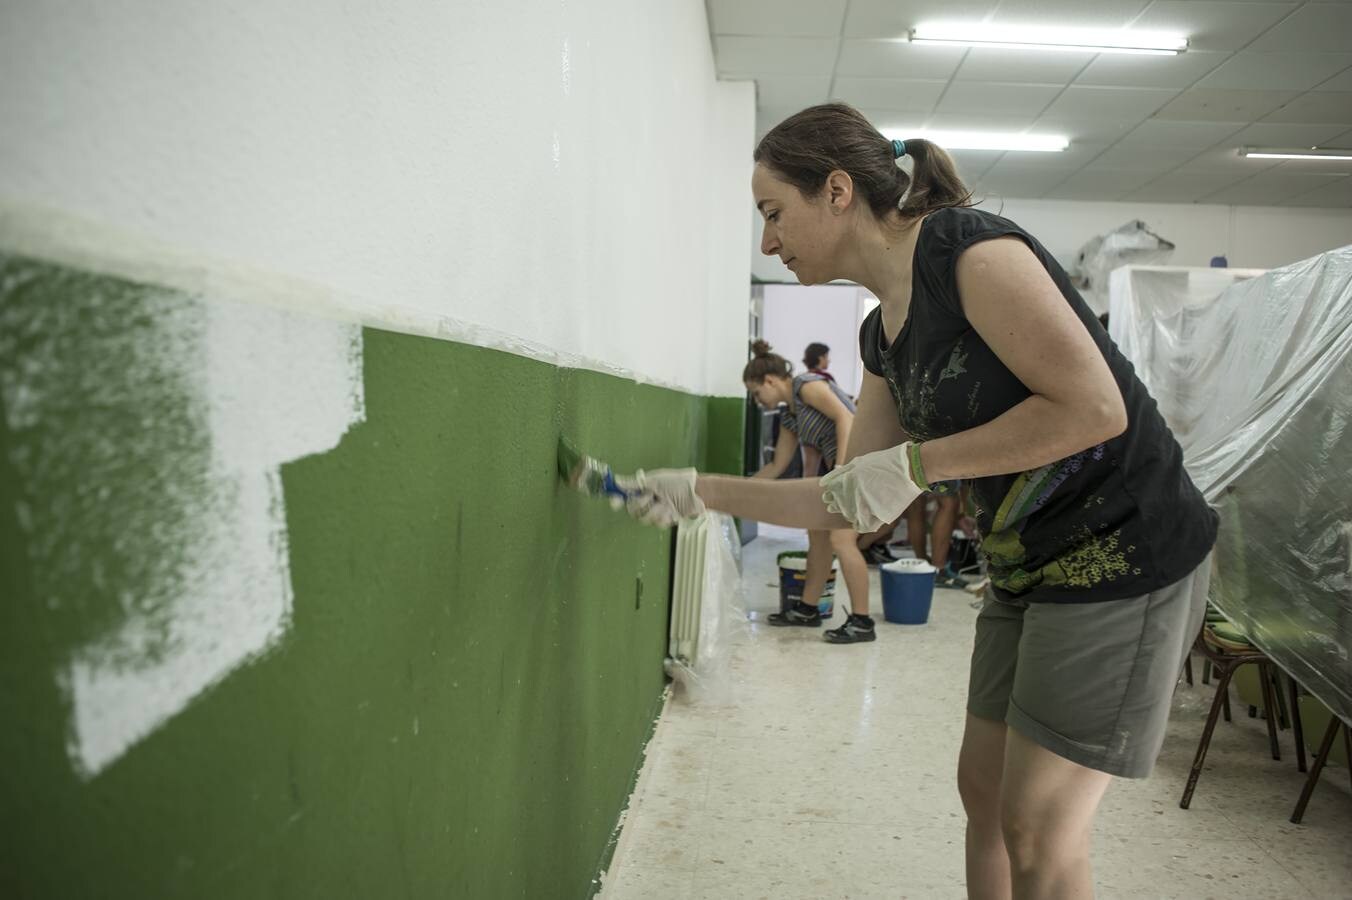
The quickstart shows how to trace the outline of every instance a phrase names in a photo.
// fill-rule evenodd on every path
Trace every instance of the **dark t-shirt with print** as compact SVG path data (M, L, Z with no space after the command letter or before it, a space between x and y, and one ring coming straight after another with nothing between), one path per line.
M861 355L867 370L886 379L896 404L901 426L913 440L932 440L988 423L1030 396L1030 390L1001 362L963 314L956 285L956 262L963 251L977 242L1011 235L1023 241L1040 260L1105 357L1124 398L1129 424L1123 435L1030 472L972 479L988 572L999 597L1034 602L1094 602L1146 594L1182 579L1200 564L1216 540L1217 518L1185 472L1180 448L1145 388L1056 261L1035 238L1007 219L976 209L950 208L932 213L922 222L914 254L911 301L907 320L889 347L878 308L865 319L861 329Z

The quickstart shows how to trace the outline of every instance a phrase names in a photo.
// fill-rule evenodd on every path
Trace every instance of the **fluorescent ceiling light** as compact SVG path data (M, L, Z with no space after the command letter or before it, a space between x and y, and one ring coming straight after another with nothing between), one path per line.
M1174 34L1118 29L1102 29L1016 26L984 24L933 23L918 25L909 32L909 42L920 44L939 44L1060 51L1086 51L1151 55L1176 55L1189 47L1187 38Z
M1069 144L1069 139L1061 135L987 132L947 131L891 128L883 131L884 136L890 139L923 139L931 141L947 150L985 150L1051 152L1065 151Z
M1352 159L1352 148L1268 148L1244 147L1239 150L1239 156L1250 158L1271 159L1332 160L1348 161Z

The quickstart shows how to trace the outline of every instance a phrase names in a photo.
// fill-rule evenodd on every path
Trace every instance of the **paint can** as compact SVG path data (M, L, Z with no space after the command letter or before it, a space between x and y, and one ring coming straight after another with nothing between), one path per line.
M802 599L806 579L807 551L786 551L778 554L777 561L779 569L780 611L785 612ZM831 572L826 582L818 606L823 619L829 618L833 614L836 578L839 568L838 561L833 558Z
M898 624L919 625L927 622L932 603L936 569L930 564L920 559L903 559L879 566L885 621Z

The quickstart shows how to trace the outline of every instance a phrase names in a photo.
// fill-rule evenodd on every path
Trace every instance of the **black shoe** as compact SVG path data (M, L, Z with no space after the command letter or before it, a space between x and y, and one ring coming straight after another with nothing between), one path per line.
M896 561L897 557L893 556L883 544L875 544L862 551L865 561L870 565L879 565Z
M817 628L821 626L821 616L818 608L797 602L786 611L772 614L766 617L769 624L775 626L797 626Z
M851 613L844 624L834 629L827 630L824 634L824 639L828 642L840 644L863 642L870 642L876 640L874 621L871 617L858 615Z

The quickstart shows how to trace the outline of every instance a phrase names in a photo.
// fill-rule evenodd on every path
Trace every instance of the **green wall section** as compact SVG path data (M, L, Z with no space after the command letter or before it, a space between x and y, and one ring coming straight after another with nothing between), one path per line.
M21 443L0 417L0 822L0 895L7 897L528 897L586 897L610 853L613 827L631 788L662 692L672 537L557 486L554 449L560 432L621 468L695 464L722 472L740 469L742 400L699 397L442 341L367 329L364 335L365 422L352 428L336 449L282 467L294 602L292 623L279 647L237 670L89 781L77 777L66 751L70 709L56 676L91 628L132 616L111 591L85 591L87 614L75 618L50 611L33 585L82 573L36 573L31 520L22 529L17 506L24 490L11 456ZM55 309L87 299L91 279L45 266L42 278L25 282ZM28 425L74 453L99 413L73 396L66 419ZM113 496L155 487L155 458L131 460ZM151 288L98 278L109 314ZM0 304L15 302L9 279L0 283Z

